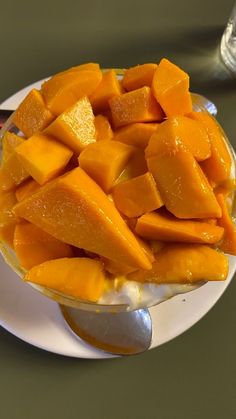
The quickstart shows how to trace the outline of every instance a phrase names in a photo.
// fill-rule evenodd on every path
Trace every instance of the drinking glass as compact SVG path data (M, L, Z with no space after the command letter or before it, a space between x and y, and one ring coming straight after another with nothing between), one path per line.
M226 27L221 40L221 47L220 45L221 56L225 65L236 75L236 1L233 8L233 9Z

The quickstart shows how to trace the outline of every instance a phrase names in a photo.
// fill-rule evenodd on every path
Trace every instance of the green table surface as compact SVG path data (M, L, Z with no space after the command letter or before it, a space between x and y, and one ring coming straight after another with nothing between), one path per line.
M110 360L96 361L69 358L48 353L24 343L1 328L0 333L0 418L5 419L72 419L76 418L89 419L101 418L106 419L197 419L201 418L232 419L236 416L236 283L234 279L221 299L202 320L182 335L167 344L141 355ZM232 142L236 147L236 81L227 79L217 64L217 47L226 21L233 5L233 0L135 0L117 1L99 0L95 1L68 0L64 2L53 0L37 2L31 0L1 2L0 9L1 61L0 66L0 102L18 90L35 81L67 67L86 61L98 61L104 67L123 67L147 61L155 62L165 55L184 67L192 77L192 89L209 96L217 105L219 112L218 116Z

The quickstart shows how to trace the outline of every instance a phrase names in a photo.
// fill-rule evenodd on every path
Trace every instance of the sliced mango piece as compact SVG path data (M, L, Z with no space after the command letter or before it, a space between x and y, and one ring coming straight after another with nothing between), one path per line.
M54 137L59 140L71 149L76 153L79 154L87 145L96 141L96 134L94 122L94 117L92 108L90 103L87 97L83 97L78 101L71 107L67 109L60 115L56 119L53 123L49 125L45 131L44 130L45 134L50 135Z
M228 148L226 144L226 140L225 135L219 125L213 117L207 112L193 112L189 115L194 119L201 122L204 126L207 132L211 145L211 156L205 161L201 165L204 172L211 181L218 183L224 182L225 180L229 179L230 175L231 168L232 162L230 154Z
M13 118L13 122L19 130L23 132L26 137L29 137L38 132L42 130L51 123L54 117L50 111L46 106L43 98L39 90L33 89L29 93L21 103L15 112Z
M122 91L119 81L117 78L115 70L110 70L103 73L103 77L101 82L98 86L96 90L94 92L90 97L90 101L92 106L95 113L103 112L105 110L109 108L109 104L108 101L114 96L121 95Z
M224 228L204 222L195 220L180 220L165 211L158 211L145 214L138 219L135 228L136 233L142 237L149 239L165 241L195 243L202 243L213 244L217 243L222 239L224 232Z
M15 196L14 191L11 191L7 192L0 192L0 240L6 242L12 247L13 247L13 239L14 231L16 224L19 220L17 216L12 212L12 209L17 202Z
M102 79L102 71L86 70L77 71L65 73L59 76L53 77L49 80L44 83L41 88L43 96L48 107L54 115L59 115L76 102L83 97L91 95L96 89Z
M55 74L53 77L61 76L62 75L74 72L87 70L92 71L100 71L100 66L98 63L94 63L90 62L92 63L88 63L80 64L81 65L71 67L61 72Z
M2 140L2 155L1 166L4 166L5 163L8 159L13 153L15 148L19 145L24 141L24 138L21 137L11 132L6 132L3 137Z
M88 175L92 177L103 189L105 192L109 192L113 185L115 181L118 177L125 167L132 154L135 152L135 148L122 143L110 141L102 140L96 143L91 144L80 154L79 159L79 163L80 167L86 171Z
M16 215L20 216L36 225L56 238L64 242L89 251L126 265L148 269L150 268L150 263L133 234L123 220L118 211L109 199L97 184L79 167L69 173L47 184L30 197L17 204L14 209Z
M102 258L102 262L106 271L113 275L118 275L118 276L127 274L133 272L137 270L137 268L131 267L126 265L122 263L118 263L106 258ZM142 249L147 257L151 264L153 263L155 259L154 254L151 248L148 243L143 240L139 237L135 236Z
M17 146L15 150L4 163L4 164L0 169L0 190L7 191L13 189L20 184L29 177L29 174L18 157L17 153L16 152ZM21 144L22 146L25 142L25 141Z
M222 211L222 217L218 219L218 225L224 228L225 233L223 239L223 240L220 245L220 249L226 253L236 256L236 227L230 215L229 209L228 208L225 197L223 194L217 193L219 194L216 194L217 199Z
M14 233L16 225L16 223L14 223L0 227L0 241L2 241L7 244L7 245L13 249L14 249L14 243L13 245L14 237Z
M113 136L113 132L109 121L107 117L103 115L100 114L95 117L94 121L96 132L96 139L97 141L106 140L111 140Z
M192 111L192 105L191 96L189 90L189 77L187 73L186 73L177 66L168 60L164 58L160 62L153 76L152 89L153 94L158 102L161 106L167 116L184 115Z
M168 244L156 254L156 261L154 261L151 271L137 271L128 275L128 279L140 282L167 283L195 283L203 280L208 281L221 281L227 279L228 269L228 258L223 254L205 245L195 244Z
M147 159L148 167L154 178L164 203L168 210L178 218L217 218L221 217L221 209L209 184L205 175L191 153L188 151L178 150L171 153L156 155Z
M17 188L15 192L15 195L18 202L22 201L23 200L34 193L42 186L33 179L28 179L19 186Z
M15 149L17 155L25 169L34 179L37 182L41 185L52 179L60 174L67 164L72 156L73 152L64 145L57 141L52 137L41 134L36 134Z
M206 131L202 123L184 116L178 116L176 117L171 117L160 124L152 136L146 149L146 156L148 157L153 155L181 149L188 149L198 161L201 161L207 159L211 156L211 145Z
M129 273L136 271L137 269L133 267L127 266L124 264L118 263L106 258L102 258L101 260L104 266L104 269L110 274L114 276L119 276L126 275Z
M134 90L147 86L151 87L154 74L154 73L157 68L157 64L149 63L139 65L135 66L128 69L124 72L124 76L122 80L122 86L128 91Z
M15 252L21 266L26 269L30 269L34 266L38 265L44 262L49 260L67 257L72 257L73 255L72 247L69 245L58 240L41 229L33 224L24 222L20 224L15 227L14 238L13 244Z
M151 135L155 132L159 125L158 123L135 123L128 125L121 128L115 131L114 134L113 140L114 140L145 149L147 146L150 139Z
M66 295L85 300L96 302L101 296L103 292L105 281L105 277L102 265L100 261L87 258L61 258L63 259L50 260L32 268L25 276L24 280L58 291Z
M115 183L116 184L126 181L138 176L145 174L148 170L147 164L146 162L144 150L137 148L134 153L129 160L123 171L117 179Z
M159 191L157 189L156 184L150 172L148 172L140 176L134 178L125 182L120 183L114 187L112 193L114 200L116 206L121 213L130 218L139 216L143 214L154 210L160 208L163 204Z
M129 124L139 122L147 122L158 121L163 119L163 114L162 110L160 106L156 101L151 92L150 87L145 87L117 96L113 97L109 102L111 110L113 122L116 128Z

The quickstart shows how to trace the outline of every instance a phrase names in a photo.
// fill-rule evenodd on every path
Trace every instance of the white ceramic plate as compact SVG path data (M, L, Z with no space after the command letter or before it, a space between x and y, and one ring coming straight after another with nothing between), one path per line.
M43 296L30 286L20 280L17 276L6 264L1 257L0 262L0 325L11 333L28 343L48 351L72 357L96 359L111 358L112 355L104 353L89 346L74 336L66 325L61 314L57 304L46 297ZM199 288L189 293L177 296L157 306L150 309L153 323L153 339L151 349L165 343L184 332L192 326L206 314L218 300L231 281L236 269L236 257L230 256L230 267L228 279L223 282L210 282ZM42 81L40 81L23 89L4 102L0 107L4 109L15 109L28 92L34 87L39 88Z

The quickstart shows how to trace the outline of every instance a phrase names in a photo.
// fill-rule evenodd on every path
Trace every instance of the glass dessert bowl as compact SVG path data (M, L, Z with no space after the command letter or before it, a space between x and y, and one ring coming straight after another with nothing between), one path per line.
M106 279L104 290L97 302L91 302L71 296L63 294L62 292L54 290L49 287L41 286L29 281L30 285L46 296L63 305L88 311L103 312L119 312L151 307L180 293L188 292L193 290L204 284L207 278L202 278L202 280L195 283L181 284L182 283L168 284L142 283L134 281L135 271L133 275L133 280L127 279L122 274L112 278L110 277ZM22 268L18 260L14 251L5 243L1 241L1 251L6 261L22 279L25 276L26 270ZM235 179L235 155L224 133L224 138L227 143L227 148L230 154L232 164L230 178ZM202 111L206 109L199 100L199 97L192 95L194 109ZM3 127L1 135L3 135L6 131L10 131L13 127L12 118ZM231 210L233 207L234 194L233 189L226 199L231 202ZM123 73L123 70L116 70L116 74L121 78Z

